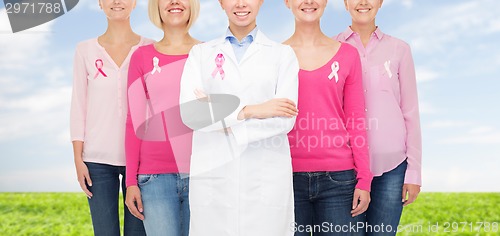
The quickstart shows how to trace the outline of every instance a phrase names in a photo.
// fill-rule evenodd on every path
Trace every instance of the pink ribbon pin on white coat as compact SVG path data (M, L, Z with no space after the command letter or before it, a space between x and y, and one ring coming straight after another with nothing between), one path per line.
M153 65L154 67L151 73L151 74L155 74L155 72L161 73L161 68L159 66L159 59L156 57L154 57L153 60Z
M216 68L214 70L212 74L212 78L215 78L218 72L220 75L222 80L224 79L225 75L225 73L222 67L223 67L225 60L223 54L218 54L216 58L215 59Z
M96 73L94 77L95 80L98 76L100 72L104 77L108 77L107 76L102 69L103 67L103 63L102 59L98 59L95 61L95 65L98 71Z
M335 77L335 80L337 84L339 79L338 76L338 72L340 68L339 63L336 61L334 61L331 66L332 71L330 75L328 77L330 80Z

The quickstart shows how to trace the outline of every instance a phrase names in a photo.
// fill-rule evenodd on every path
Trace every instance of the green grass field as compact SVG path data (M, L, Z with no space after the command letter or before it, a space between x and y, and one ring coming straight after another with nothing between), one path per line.
M497 226L500 222L500 193L422 193L416 203L405 208L401 222L403 232L397 235L500 235L500 230ZM92 226L86 198L83 194L77 193L0 193L0 235L4 236L67 235L83 236L92 234Z

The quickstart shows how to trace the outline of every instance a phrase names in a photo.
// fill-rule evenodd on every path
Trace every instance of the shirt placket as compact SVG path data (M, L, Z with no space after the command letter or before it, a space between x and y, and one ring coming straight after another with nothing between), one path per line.
M116 70L117 76L117 89L118 93L117 93L118 111L118 117L122 117L123 111L123 106L122 102L123 98L122 92L123 94L122 88L123 90L122 81L122 77L120 69L118 69Z

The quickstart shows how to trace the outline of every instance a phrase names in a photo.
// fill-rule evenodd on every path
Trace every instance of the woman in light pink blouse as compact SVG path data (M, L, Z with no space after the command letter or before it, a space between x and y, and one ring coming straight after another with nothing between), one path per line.
M78 180L81 188L86 194L88 198L94 231L94 235L113 236L120 236L119 209L119 189L125 190L125 153L124 140L127 109L126 92L128 67L131 54L139 46L152 43L154 41L141 37L133 32L130 25L130 15L136 4L136 0L100 0L99 5L106 15L108 27L105 33L99 37L84 41L77 45L74 62L73 87L70 124L71 137L73 144L74 158ZM145 235L143 223L132 215L126 208L124 214L124 235ZM120 185L120 174L123 178Z
M351 231L349 227L365 221L363 214L368 207L370 200L370 186L372 178L369 168L369 159L366 139L365 118L365 102L361 74L361 62L356 49L351 45L334 40L324 34L320 27L320 20L327 5L327 0L304 1L300 0L284 0L295 16L295 32L285 43L294 49L300 64L299 83L298 116L293 130L288 134L292 157L295 206L295 236L311 236L309 229L318 229L311 235L335 235L342 233L349 235L357 235L363 233ZM335 229L345 229L340 231ZM328 227L324 228L325 223Z
M372 182L371 203L367 213L367 223L366 230L369 235L373 234L373 227L384 225L384 230L390 235L395 235L395 231L399 222L403 207L413 202L417 197L420 191L421 181L421 161L422 151L417 89L414 65L409 45L403 41L383 33L375 24L375 17L384 0L345 0L345 5L352 18L352 25L336 37L340 41L350 43L358 49L363 67L363 78L369 128L368 133L371 161L371 169L375 177Z

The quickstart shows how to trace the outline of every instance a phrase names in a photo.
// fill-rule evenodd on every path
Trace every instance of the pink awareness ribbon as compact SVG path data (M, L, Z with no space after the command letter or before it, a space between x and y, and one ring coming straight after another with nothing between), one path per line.
M223 80L225 76L225 73L222 67L224 65L225 59L223 55L224 54L218 54L216 58L215 59L216 68L214 70L212 74L212 76L214 79L218 72L219 74L220 72L221 79Z
M154 66L152 71L151 73L152 75L156 73L155 72L161 73L161 67L159 67L159 58L156 57L156 55L153 59L153 66Z
M340 67L338 62L336 61L334 61L331 65L331 69L332 71L330 75L328 77L330 80L334 78L335 78L336 83L338 83L339 78L338 74Z
M389 60L385 62L384 65L385 68L387 73L388 73L389 78L392 78L393 75L390 68L391 64L391 61Z
M101 59L97 59L95 62L95 65L98 71L96 73L94 77L95 80L98 76L100 72L104 77L108 77L107 76L102 69L103 67L103 61Z

